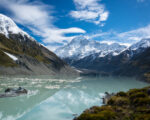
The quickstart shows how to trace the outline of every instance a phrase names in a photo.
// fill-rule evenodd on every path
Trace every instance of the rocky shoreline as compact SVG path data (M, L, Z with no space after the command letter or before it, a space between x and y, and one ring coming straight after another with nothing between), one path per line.
M103 100L104 105L102 106L94 106L89 109L85 110L80 116L74 118L74 120L150 120L150 87L144 87L146 88L136 89L132 89L127 92L119 92L115 94L104 93L106 94Z

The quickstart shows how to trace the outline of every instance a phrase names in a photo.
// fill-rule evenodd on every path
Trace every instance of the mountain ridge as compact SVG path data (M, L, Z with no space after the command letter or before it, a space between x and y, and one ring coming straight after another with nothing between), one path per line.
M70 42L66 45L57 49L56 49L55 53L62 58L72 58L81 59L87 56L95 53L99 53L100 58L101 57L106 55L112 53L112 55L114 55L118 54L122 51L127 48L125 45L121 45L117 43L108 44L106 43L102 43L97 41L91 40L86 39L84 36L80 36L76 37Z
M49 75L60 74L67 74L67 73L71 74L76 74L76 71L74 70L70 67L55 54L54 53L50 51L42 45L40 44L25 32L20 29L10 18L4 15L0 15L0 56L2 56L2 58L0 60L0 74L17 74L15 75L21 74L25 74L30 75L35 74L40 75L45 74ZM15 62L8 54L17 58L17 59ZM14 33L13 28L17 30Z
M144 39L142 39L142 40L130 46L123 49L120 49L115 55L115 49L113 49L112 45L111 47L114 51L110 51L108 52L106 51L107 54L105 54L105 50L104 48L102 49L103 51L92 53L82 58L80 57L78 60L78 56L76 56L77 58L74 59L73 57L67 57L63 58L67 63L76 68L84 71L85 72L81 73L82 75L91 74L96 75L100 74L105 75L124 76L136 77L150 82L150 70L149 68L150 64L149 60L150 61L149 55L148 55L150 51L150 39L148 38ZM108 50L107 46L106 49L107 51ZM117 47L116 51L118 49Z

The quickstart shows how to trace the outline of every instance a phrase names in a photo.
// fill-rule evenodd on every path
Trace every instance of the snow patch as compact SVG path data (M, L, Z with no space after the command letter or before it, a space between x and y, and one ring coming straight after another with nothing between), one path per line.
M74 69L79 73L83 73L83 72L77 69Z
M121 53L117 53L115 52L114 51L113 56L116 56L120 54Z
M18 58L11 54L6 52L4 52L5 54L9 56L12 60L17 61L18 59Z

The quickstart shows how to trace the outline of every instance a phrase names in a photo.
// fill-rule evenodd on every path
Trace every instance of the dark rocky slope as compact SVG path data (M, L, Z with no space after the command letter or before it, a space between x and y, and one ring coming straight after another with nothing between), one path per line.
M79 69L87 69L95 72L96 76L99 72L99 74L103 74L119 76L125 76L136 77L139 79L141 79L150 82L150 49L149 47L147 48L141 48L141 50L138 49L137 51L128 49L116 56L108 55L104 57L98 57L98 54L94 54L94 58L93 60L93 55L88 56L82 59L75 61L72 62L71 59L64 59L66 62L75 67ZM141 52L138 52L139 51Z
M150 82L150 75L149 77L150 73L149 75L150 71L150 48L147 48L144 52L134 55L134 57L128 61L122 64L119 69L114 72L114 74L121 75L130 76L134 76L132 75L139 77L141 77L143 80L143 78L149 82Z
M2 34L0 34L0 74L4 75L5 74L45 74L49 75L56 74L76 74L75 70L74 70L71 68L63 61L59 58L53 53L47 49L43 46L38 43L34 40L25 35L25 36L20 35L22 34L9 34L9 38ZM4 53L6 52L13 55L19 59L15 61L8 56L8 55Z

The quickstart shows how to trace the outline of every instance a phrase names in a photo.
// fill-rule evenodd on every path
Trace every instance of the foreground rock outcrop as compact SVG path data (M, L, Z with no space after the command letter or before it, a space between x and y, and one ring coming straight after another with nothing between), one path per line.
M107 105L104 105L100 107L99 106L95 106L91 108L86 110L78 117L73 120L150 120L150 87L144 87L146 88L138 89L132 89L127 92L120 92L113 96L109 99Z

